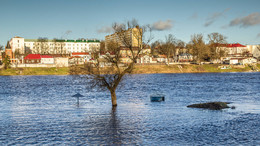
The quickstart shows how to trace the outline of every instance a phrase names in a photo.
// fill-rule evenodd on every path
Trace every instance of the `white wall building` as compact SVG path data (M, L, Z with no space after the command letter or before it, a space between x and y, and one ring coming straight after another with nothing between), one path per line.
M56 67L68 67L69 66L68 63L68 58L61 57L58 57L54 58L54 61L56 65Z
M253 54L253 57L257 57L256 58L260 57L260 45L247 45L247 47L249 51L249 52Z
M46 55L41 55L41 63L44 64L54 64L54 58L50 56Z
M27 52L35 54L70 54L74 52L91 52L95 50L99 50L100 46L100 41L98 40L89 40L85 39L77 40L66 40L68 39L62 40L58 40L52 39L54 40L42 39L25 39L21 37L16 36L10 40L10 44L13 52L17 50L23 51L21 53Z
M13 38L11 38L11 40L9 42L11 48L13 53L17 50L21 51L19 52L24 52L24 38L16 36Z

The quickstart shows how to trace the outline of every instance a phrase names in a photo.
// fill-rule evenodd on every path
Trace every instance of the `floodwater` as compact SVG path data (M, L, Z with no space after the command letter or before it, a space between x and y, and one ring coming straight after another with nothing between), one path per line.
M127 76L124 82L124 86L117 90L118 101L118 105L116 109L111 109L110 92L85 88L87 83L83 80L77 80L72 76L0 76L0 145L260 145L260 73L204 73L202 74L161 74L135 75ZM227 109L219 111L211 110L187 108L186 106L190 104L210 101L224 101L231 102L237 109ZM165 94L166 98L164 102L150 102L149 95L157 91ZM76 98L70 97L78 92L86 97L81 97L78 106Z

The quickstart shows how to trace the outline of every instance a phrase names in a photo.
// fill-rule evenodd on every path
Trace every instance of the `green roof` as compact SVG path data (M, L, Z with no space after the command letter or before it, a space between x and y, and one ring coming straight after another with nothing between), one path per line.
M97 43L101 41L99 40L84 40L86 39L82 40L68 40L60 39L54 40L55 39L51 40L44 40L47 42L67 42L82 43ZM38 42L38 39L24 39L25 42Z

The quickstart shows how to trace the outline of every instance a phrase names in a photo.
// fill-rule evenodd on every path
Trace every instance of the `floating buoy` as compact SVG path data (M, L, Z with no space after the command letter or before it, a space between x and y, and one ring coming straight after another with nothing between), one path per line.
M165 95L163 94L154 94L149 96L151 97L150 98L151 102L156 102L165 101Z

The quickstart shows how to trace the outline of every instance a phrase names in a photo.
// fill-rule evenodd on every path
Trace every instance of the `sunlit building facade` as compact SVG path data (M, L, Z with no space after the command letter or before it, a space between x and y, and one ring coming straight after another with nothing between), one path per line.
M95 51L100 49L100 41L98 40L93 40L83 39L77 40L57 39L51 39L53 40L45 39L27 39L20 37L14 37L9 41L11 48L13 52L18 52L21 54L27 53L38 54L70 54L76 52L90 52Z

